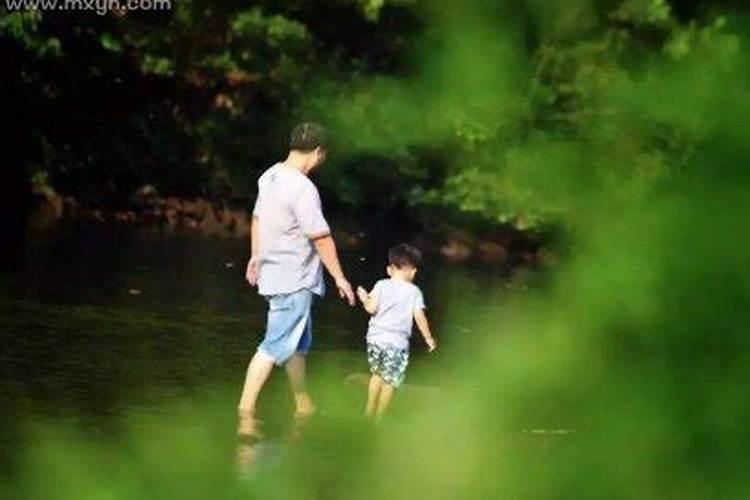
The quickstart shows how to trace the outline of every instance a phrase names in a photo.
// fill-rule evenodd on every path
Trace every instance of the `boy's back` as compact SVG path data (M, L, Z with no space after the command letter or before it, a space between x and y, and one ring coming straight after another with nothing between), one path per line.
M377 300L377 310L370 320L367 336L367 342L382 345L389 345L401 349L408 349L414 316L416 310L425 308L423 294L417 286L410 282L398 279L385 279L377 282L370 295Z

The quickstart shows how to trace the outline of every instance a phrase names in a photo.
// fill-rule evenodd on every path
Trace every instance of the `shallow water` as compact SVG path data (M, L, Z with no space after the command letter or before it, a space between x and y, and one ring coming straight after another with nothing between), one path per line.
M102 421L125 412L152 412L165 403L180 402L219 387L235 387L239 394L246 364L263 332L266 304L244 281L244 266L248 251L246 241L169 233L140 228L67 227L32 236L25 251L26 259L17 271L0 275L0 389L4 402L4 414L12 420L34 416ZM332 293L315 306L315 345L309 362L311 383L315 382L316 366L323 365L342 375L367 369L362 349L367 318L361 310L349 308ZM446 342L461 332L460 326L447 320L456 316L450 299L457 294L480 307L488 287L502 287L501 271L449 265L435 258L427 258L417 280L423 288L436 333ZM354 283L369 286L382 276L384 249L372 243L369 247L341 252L344 266ZM263 396L271 407L274 399L287 400L283 377L276 376ZM425 356L417 343L410 377L418 381ZM228 409L234 407L236 394L226 395Z

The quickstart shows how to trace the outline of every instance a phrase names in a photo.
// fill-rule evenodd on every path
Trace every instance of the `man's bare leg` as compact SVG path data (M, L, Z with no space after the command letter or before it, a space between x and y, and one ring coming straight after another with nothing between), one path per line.
M368 398L365 413L367 417L373 417L375 413L377 406L378 401L383 382L380 376L373 374L370 379L368 389Z
M394 387L386 383L382 383L378 400L377 413L378 418L382 416L387 409L389 405L393 395L394 391Z
M238 406L238 410L241 416L247 417L253 415L258 397L261 390L268 378L274 366L274 360L263 352L257 351L249 363L240 401Z
M287 362L285 366L291 389L294 395L296 411L294 416L303 417L311 415L315 412L316 408L306 389L305 373L306 369L305 356L299 353L295 353Z

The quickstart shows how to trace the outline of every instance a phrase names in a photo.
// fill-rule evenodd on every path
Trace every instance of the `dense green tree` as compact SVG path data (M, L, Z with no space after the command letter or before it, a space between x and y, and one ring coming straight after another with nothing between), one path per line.
M32 142L18 153L30 176L37 171L48 171L52 184L93 204L123 203L137 186L149 181L168 194L229 196L246 194L254 171L262 168L283 149L288 126L295 118L295 103L305 94L311 73L387 71L398 65L399 38L417 29L417 21L402 8L394 7L388 16L378 16L383 2L329 1L311 5L307 2L214 3L199 1L174 2L172 11L111 13L5 12L0 19L0 57L4 62L3 89L11 115L24 115L19 133Z
M707 57L731 60L739 45L737 16L727 17L737 5L728 2L645 0L468 2L356 0L230 2L174 1L172 10L157 12L64 13L6 12L0 19L0 59L4 64L3 93L14 138L10 165L23 179L44 171L54 186L91 204L123 204L137 186L151 182L164 194L212 196L223 199L252 196L254 177L283 151L287 129L301 117L319 119L331 127L338 142L322 180L330 198L351 205L418 206L471 215L524 228L563 219L581 186L571 184L562 190L555 183L563 170L597 171L596 181L616 198L641 195L685 165L702 133L699 117L684 116L680 127L658 115L658 103L640 117L628 114L628 99L637 98L638 83L666 70L678 75Z

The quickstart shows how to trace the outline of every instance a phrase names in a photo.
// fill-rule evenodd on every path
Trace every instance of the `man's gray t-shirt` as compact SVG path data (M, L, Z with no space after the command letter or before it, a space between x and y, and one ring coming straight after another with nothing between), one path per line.
M258 289L261 295L268 296L292 293L305 288L322 297L325 290L322 265L311 239L329 234L330 230L322 212L320 198L316 187L308 177L295 168L278 163L262 173L258 181L258 195L253 213L257 219L259 243L258 253L259 261Z
M377 282L370 294L378 303L377 310L370 320L367 336L367 342L383 346L390 346L402 349L408 349L412 329L414 314L416 310L425 308L422 291L415 285L407 281L392 279L385 279Z

